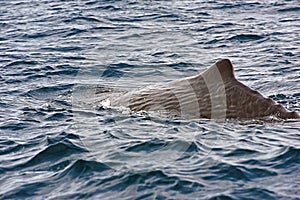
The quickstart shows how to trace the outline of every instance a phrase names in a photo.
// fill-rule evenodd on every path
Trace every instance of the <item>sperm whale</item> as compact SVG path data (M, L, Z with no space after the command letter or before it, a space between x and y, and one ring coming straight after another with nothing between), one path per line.
M239 81L235 78L233 65L229 59L222 59L214 64L204 72L195 76L185 78L165 83L150 86L132 91L110 99L111 106L125 106L129 108L133 111L166 111L176 116L186 118L205 118L214 119L237 118L244 119L259 118L269 116L275 116L282 119L293 119L300 118L300 115L294 111L289 111L280 104L278 104L270 98L265 97L257 91L250 88Z

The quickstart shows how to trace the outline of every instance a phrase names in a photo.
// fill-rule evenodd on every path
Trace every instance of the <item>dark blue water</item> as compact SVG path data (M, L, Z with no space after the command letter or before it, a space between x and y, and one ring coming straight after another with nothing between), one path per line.
M262 121L257 119L246 121L230 120L221 122L212 120L186 120L141 113L131 113L124 109L104 109L99 106L98 92L107 89L117 92L197 74L201 72L221 58L230 58L235 66L235 74L240 81L281 103L288 109L300 112L300 4L299 0L257 1L251 0L229 1L53 1L8 0L0 2L0 177L0 199L290 199L300 199L300 121Z

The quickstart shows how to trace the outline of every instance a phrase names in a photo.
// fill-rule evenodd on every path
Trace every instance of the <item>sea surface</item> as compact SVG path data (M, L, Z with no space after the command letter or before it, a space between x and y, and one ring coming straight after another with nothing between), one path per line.
M1 0L0 5L0 199L159 199L300 199L300 122L296 120L214 120L200 119L190 120L158 115L151 113L132 113L124 108L116 109L99 106L98 96L105 88L113 92L126 91L201 73L219 59L228 58L233 62L237 79L252 88L273 99L288 109L300 112L300 0L294 0L249 0L142 1L127 0L121 1L90 0L86 1L32 0Z

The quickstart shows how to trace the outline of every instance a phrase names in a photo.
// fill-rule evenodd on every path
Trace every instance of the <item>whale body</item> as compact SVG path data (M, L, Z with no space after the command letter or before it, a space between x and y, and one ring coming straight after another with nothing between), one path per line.
M129 108L133 111L165 111L176 116L186 118L203 118L214 119L237 118L243 119L260 118L268 116L274 116L281 119L296 118L300 118L299 114L293 111L289 111L282 106L271 99L265 97L261 94L238 81L234 75L234 69L232 64L229 59L222 59L202 73L198 75L160 84L154 85L128 92L117 97L110 98L110 102L111 106L125 106Z

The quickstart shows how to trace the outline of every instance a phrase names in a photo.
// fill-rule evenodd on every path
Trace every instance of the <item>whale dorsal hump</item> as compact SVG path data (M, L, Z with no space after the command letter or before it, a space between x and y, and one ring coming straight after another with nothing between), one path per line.
M215 64L217 67L222 77L223 81L227 81L231 79L235 78L234 73L234 69L232 64L230 60L228 59L223 59L215 63Z
M218 82L225 82L235 79L233 66L230 61L229 59L222 59L217 62L200 75L204 78L207 83L207 81L211 82L212 85L216 84Z

